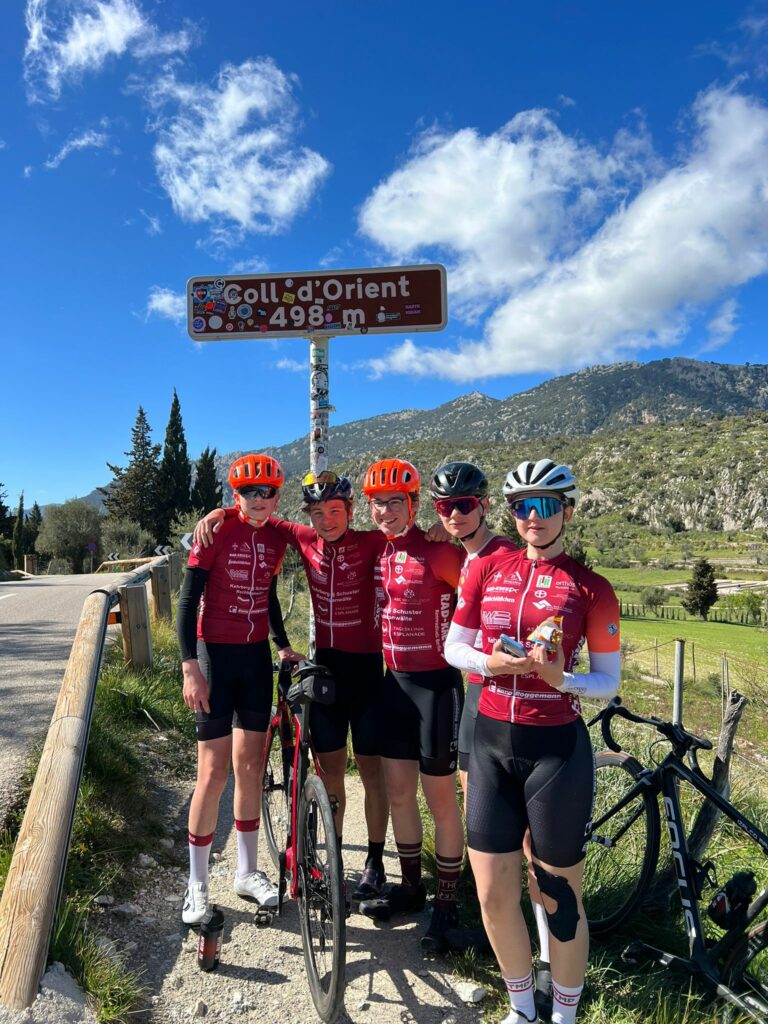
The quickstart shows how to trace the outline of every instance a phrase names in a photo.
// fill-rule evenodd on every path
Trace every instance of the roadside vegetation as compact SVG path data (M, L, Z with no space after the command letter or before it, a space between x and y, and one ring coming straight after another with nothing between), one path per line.
M157 843L165 827L157 811L157 778L194 769L189 753L194 740L194 727L180 699L180 668L175 632L169 623L153 622L154 668L137 674L124 668L121 648L116 645L106 655L98 686L82 784L78 799L60 909L54 927L48 962L61 961L88 994L99 1020L105 1024L125 1024L141 998L141 981L124 958L101 940L93 921L94 899L106 892L120 892L120 901L129 900L141 881L136 869L139 855L148 851L160 862L174 856ZM4 887L13 846L38 760L37 754L30 762L22 799L11 815L0 843L0 890Z

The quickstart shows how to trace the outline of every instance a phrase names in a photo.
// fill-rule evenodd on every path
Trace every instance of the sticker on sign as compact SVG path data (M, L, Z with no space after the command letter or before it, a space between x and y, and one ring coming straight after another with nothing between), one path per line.
M447 291L445 267L439 264L328 271L312 271L262 275L233 275L226 278L191 277L187 286L187 327L190 337L197 342L248 338L330 336L347 334L424 332L441 330L447 325Z

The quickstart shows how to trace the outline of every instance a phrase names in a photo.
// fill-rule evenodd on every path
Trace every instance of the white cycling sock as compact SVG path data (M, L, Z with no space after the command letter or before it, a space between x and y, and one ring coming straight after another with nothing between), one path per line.
M237 843L237 876L242 878L258 870L258 847L260 819L246 820L239 820L235 820Z
M189 876L189 884L201 883L208 885L208 874L209 858L214 837L214 833L204 836L195 835L188 832L190 869Z
M583 986L570 987L559 984L553 980L553 1007L551 1019L552 1024L575 1024L576 1018L576 1013Z
M508 992L512 1009L518 1013L522 1013L530 1021L534 1021L538 1018L534 1000L533 973L529 971L528 975L521 978L507 978L502 976Z
M547 916L543 904L532 899L531 901L535 917L540 948L540 960L550 964L549 949L549 930Z

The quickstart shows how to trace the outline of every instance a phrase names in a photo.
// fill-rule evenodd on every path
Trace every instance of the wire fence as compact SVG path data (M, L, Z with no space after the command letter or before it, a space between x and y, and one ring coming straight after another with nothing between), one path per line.
M716 740L728 693L735 690L744 695L749 702L739 728L735 753L738 759L768 775L768 753L765 740L768 721L768 663L754 658L732 656L726 652L709 647L697 641L687 640L684 647L683 674L683 723L693 730L704 727L709 738ZM624 668L639 675L641 683L652 688L651 700L661 706L652 712L662 718L671 714L675 669L676 640L642 644L625 641L621 644ZM720 706L719 721L706 721L712 708ZM696 727L685 710L696 707Z

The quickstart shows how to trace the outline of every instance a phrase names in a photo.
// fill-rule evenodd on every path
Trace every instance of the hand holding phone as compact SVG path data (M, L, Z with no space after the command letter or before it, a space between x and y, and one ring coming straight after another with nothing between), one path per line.
M528 652L522 644L508 636L502 633L499 638L501 642L503 652L513 657L524 658L528 656Z

